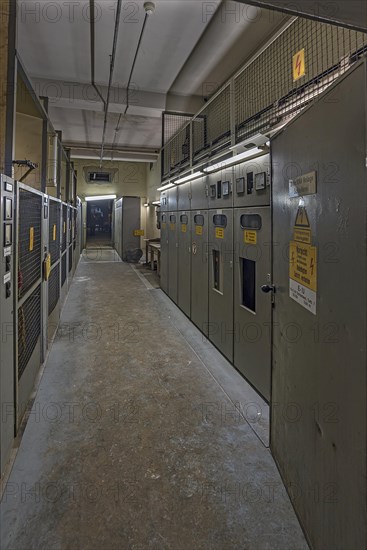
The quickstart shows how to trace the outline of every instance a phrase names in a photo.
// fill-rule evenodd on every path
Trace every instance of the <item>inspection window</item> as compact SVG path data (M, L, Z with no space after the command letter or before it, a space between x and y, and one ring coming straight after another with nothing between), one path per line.
M213 217L213 223L215 230L215 242L214 247L212 250L212 264L213 286L213 290L223 294L223 253L222 246L224 242L225 233L225 229L227 226L227 216L222 214L214 214Z
M256 261L242 257L240 257L239 265L240 273L241 295L241 305L250 311L256 314ZM256 233L256 238L255 242L257 242L257 235L262 226L262 217L258 214L242 214L240 220L241 231L246 231L252 233ZM247 246L251 247L252 245L250 241Z

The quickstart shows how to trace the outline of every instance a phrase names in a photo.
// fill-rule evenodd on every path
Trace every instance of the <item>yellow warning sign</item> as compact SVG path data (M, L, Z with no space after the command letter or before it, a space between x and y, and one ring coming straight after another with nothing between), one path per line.
M187 224L183 224L182 223L181 228L182 233L186 233L187 231Z
M34 245L34 228L32 227L30 227L29 238L29 251L33 251Z
M305 50L303 49L299 51L293 56L293 81L296 81L302 77L306 74L305 67Z
M134 230L134 236L139 237L144 236L144 230Z
M295 227L294 230L294 241L295 241L307 244L311 244L311 230L306 228L304 229Z
M174 223L170 223L170 227L171 231L174 231L176 226Z
M56 241L57 233L57 227L55 223L53 226L53 241Z
M63 228L63 232L66 233L66 221L64 221Z
M297 214L295 224L295 228L301 227L304 228L310 228L310 224L306 210L304 206L299 206Z
M224 228L219 228L217 227L215 232L216 238L220 239L224 239Z
M165 230L166 228L166 224L164 221L162 224L162 229Z
M317 291L317 248L308 244L292 241L290 243L290 278L294 281L315 292Z
M49 253L44 261L44 279L46 282L49 278L49 277L51 270L51 256Z
M197 233L195 234L201 236L203 233L203 227L201 226L196 226L195 232Z
M244 233L244 242L245 244L249 244L256 245L257 243L257 232L255 231L249 230L245 230Z

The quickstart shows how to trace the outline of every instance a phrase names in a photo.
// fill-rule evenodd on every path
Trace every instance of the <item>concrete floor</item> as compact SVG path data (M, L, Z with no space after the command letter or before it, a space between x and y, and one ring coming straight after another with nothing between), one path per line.
M60 328L53 344L26 429L3 498L1 512L1 549L24 549L189 550L292 550L308 548L267 445L268 433L267 407L241 377L201 335L161 291L150 284L140 271L119 261L113 251L103 250L98 257L87 254L80 263L63 312Z

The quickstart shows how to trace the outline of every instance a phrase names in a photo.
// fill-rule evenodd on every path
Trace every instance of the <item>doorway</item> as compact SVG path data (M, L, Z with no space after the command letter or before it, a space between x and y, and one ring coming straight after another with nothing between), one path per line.
M101 200L89 201L87 204L87 237L86 248L112 248L112 219L113 199L108 199L106 200Z

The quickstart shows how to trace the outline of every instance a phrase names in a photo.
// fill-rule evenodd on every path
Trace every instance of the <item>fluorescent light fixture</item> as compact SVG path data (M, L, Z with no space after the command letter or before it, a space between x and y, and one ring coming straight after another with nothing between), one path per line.
M160 201L154 201L153 200L152 205L156 206L160 206L160 204L161 206Z
M252 149L240 154L234 156L230 158L219 163L217 163L204 169L204 173L210 173L215 172L232 165L237 163L241 161L265 152L266 150L256 147Z
M197 179L202 176L205 175L202 171L198 171L187 176L180 178L174 182L177 184L182 184Z
M149 207L149 202L145 202L147 203L144 203L144 207Z
M236 150L240 148L244 148L249 150L263 145L267 142L269 138L268 137L264 135L259 133L229 148L231 150Z
M111 200L116 199L117 196L115 195L103 195L99 196L89 196L85 198L86 202L97 201L107 200Z
M169 183L165 185L164 185L157 189L157 191L162 191L166 190L175 186L175 184L173 183Z

